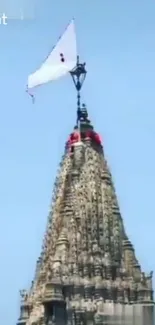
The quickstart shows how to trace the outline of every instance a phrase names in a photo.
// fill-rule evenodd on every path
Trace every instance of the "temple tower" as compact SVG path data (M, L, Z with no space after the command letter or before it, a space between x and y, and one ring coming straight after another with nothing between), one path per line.
M22 299L20 317L16 325L103 325L127 325L153 325L154 303L153 299L152 272L145 275L136 257L134 248L128 237L124 227L111 174L104 153L104 146L99 136L95 131L88 117L87 107L80 105L78 92L78 114L77 123L65 144L65 148L58 174L56 178L50 211L41 254L38 259L33 283L29 292L22 290L21 295Z

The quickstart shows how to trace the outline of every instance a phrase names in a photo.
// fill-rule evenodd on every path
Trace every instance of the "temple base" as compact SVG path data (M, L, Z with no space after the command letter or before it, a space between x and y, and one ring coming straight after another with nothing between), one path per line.
M154 304L140 305L142 304L135 304L131 305L127 304L126 305L120 304L115 304L107 301L104 305L103 310L97 307L97 310L93 312L90 310L83 310L82 305L79 309L75 307L65 311L59 306L55 305L54 309L55 309L53 317L46 317L45 325L50 325L154 325ZM86 308L86 302L85 302L83 307ZM99 301L95 304L98 305Z

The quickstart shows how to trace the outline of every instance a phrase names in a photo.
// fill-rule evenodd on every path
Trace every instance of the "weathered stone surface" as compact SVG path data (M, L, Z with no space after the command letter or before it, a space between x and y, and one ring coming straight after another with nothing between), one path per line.
M105 159L102 146L98 143L93 142L88 136L72 146L72 150L66 148L55 183L54 191L44 240L41 255L37 262L35 277L29 293L22 292L21 313L18 324L26 325L75 324L116 324L121 325L130 324L143 325L142 320L145 318L145 325L153 325L153 302L152 273L148 274L143 273L135 255L134 248L126 234L121 216L111 175ZM93 129L88 121L83 121L85 131ZM141 317L144 312L145 317ZM83 126L81 122L81 130Z

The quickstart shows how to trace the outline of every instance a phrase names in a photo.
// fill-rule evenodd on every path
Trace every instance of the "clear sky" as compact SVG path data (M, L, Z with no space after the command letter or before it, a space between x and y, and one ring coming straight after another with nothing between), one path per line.
M83 99L86 103L92 120L96 129L102 136L106 156L113 175L122 214L128 234L136 249L137 255L145 271L155 269L155 257L153 251L155 244L155 213L154 209L155 199L155 145L155 4L154 0L98 0L94 1L72 0L59 0L55 1L47 0L38 0L33 20L9 21L7 26L0 25L0 40L1 44L0 57L0 112L0 229L0 323L7 325L15 325L19 314L19 289L28 288L33 277L36 259L40 252L44 232L52 193L52 187L63 150L65 141L75 123L76 111L76 95L72 80L68 77L40 88L36 94L36 102L33 106L30 99L24 92L28 74L34 71L47 55L68 22L74 16L76 20L76 25L80 58L87 62L88 75L83 88Z

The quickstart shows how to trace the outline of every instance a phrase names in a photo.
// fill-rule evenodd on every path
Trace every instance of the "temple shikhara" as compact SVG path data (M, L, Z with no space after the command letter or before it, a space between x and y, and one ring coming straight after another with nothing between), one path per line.
M104 153L104 143L89 119L87 107L80 104L80 92L86 73L85 64L80 64L78 59L73 69L68 68L77 90L78 99L77 108L77 119L76 124L65 143L64 154L61 161L59 171L55 181L51 207L41 253L37 261L35 276L29 291L21 290L21 300L20 315L17 325L126 325L153 325L154 304L152 278L152 271L148 274L144 273L136 257L134 246L131 242L124 227L111 174ZM66 54L61 50L60 54Z

